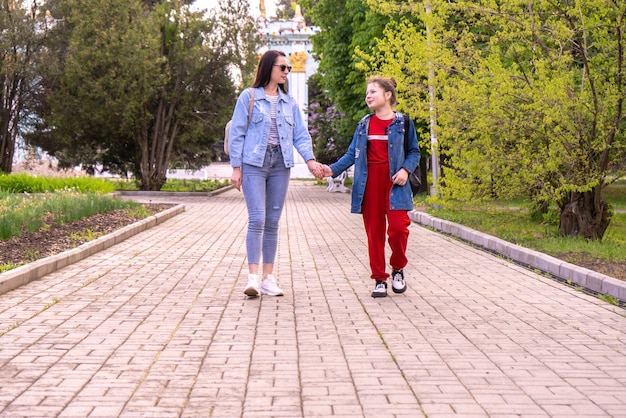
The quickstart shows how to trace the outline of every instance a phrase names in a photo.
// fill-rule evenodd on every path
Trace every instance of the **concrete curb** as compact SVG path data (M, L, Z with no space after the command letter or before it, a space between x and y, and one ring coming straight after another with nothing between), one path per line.
M227 186L222 187L213 191L205 192L174 192L152 191L116 191L114 194L118 196L133 196L148 197L152 196L157 197L193 197L214 196L225 192L233 188L232 184Z
M592 293L611 296L626 304L626 282L614 278L561 260L545 254L519 246L461 225L449 221L438 219L427 213L413 210L409 212L410 219L419 224L458 238L486 250L503 256L526 267L540 270L558 280L574 286L579 286Z
M114 232L89 242L83 244L73 249L35 261L4 273L0 274L0 295L21 286L83 259L123 241L128 238L163 222L185 211L185 206L181 204L156 214L137 222L122 228Z

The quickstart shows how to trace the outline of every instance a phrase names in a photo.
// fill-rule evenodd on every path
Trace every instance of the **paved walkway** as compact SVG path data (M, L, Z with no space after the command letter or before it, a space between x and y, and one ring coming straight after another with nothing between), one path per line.
M404 294L373 300L361 217L349 214L349 194L329 193L312 182L292 182L282 222L276 272L286 296L246 299L242 292L246 280L245 245L246 214L241 194L233 190L211 197L178 199L186 205L186 212L92 256L0 296L0 417L179 417L515 417L626 417L626 320L625 311L494 256L414 224L411 228L407 274L410 289Z

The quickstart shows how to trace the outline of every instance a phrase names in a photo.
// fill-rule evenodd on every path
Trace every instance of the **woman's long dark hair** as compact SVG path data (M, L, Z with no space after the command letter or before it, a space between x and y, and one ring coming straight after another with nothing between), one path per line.
M273 68L276 59L280 56L286 57L285 53L281 51L275 50L269 50L264 53L259 62L257 69L256 76L252 88L260 87L264 87L268 85L271 79L271 75ZM279 84L279 88L285 93L289 92L288 91L288 87L285 82L285 84Z

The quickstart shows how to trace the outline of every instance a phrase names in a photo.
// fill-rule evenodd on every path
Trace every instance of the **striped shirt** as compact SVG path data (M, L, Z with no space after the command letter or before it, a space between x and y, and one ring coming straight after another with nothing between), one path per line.
M278 96L267 96L266 94L266 98L270 101L271 106L270 107L270 129L268 143L270 145L277 145L280 143L276 120L276 113L278 102Z

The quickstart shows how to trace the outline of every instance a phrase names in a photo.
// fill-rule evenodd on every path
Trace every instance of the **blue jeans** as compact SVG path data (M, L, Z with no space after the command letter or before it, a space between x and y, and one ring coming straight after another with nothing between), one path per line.
M249 264L259 264L262 252L264 265L274 263L277 248L279 224L287 192L290 176L290 169L285 166L280 147L268 144L262 168L246 164L242 164L242 187L248 213L248 229L246 239L247 258Z

